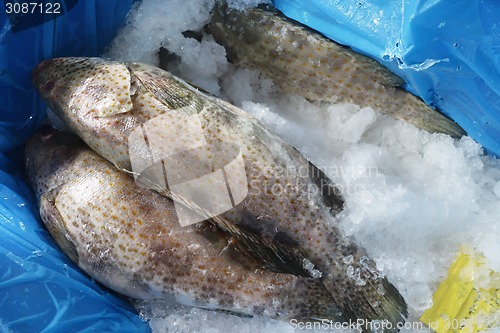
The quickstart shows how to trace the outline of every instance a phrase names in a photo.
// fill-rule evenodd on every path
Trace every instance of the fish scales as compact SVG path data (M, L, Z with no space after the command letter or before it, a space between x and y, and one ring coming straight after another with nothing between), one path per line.
M231 59L240 66L256 69L275 83L282 91L301 96L313 101L322 101L340 103L353 103L362 107L369 106L378 111L430 132L444 133L459 138L466 133L453 121L427 105L419 98L398 87L405 82L374 60L353 51L288 18L278 15L277 11L258 8L251 8L244 10L227 10L225 6L217 6L213 11L212 19L208 26L216 41L225 47Z
M44 61L33 72L34 82L40 93L55 113L92 148L114 164L118 169L137 176L132 167L129 151L134 151L145 159L159 160L161 156L149 156L150 152L134 147L137 143L129 138L137 128L148 129L147 141L154 142L151 133L156 133L160 149L181 151L190 150L200 128L208 145L225 142L237 145L241 153L248 190L248 195L232 209L209 220L236 239L240 251L258 259L266 269L303 276L309 274L319 276L346 319L389 320L395 332L396 323L403 321L407 315L406 304L394 286L376 270L375 263L368 258L364 249L351 242L338 228L333 216L343 208L343 200L332 182L296 150L268 131L252 117L229 103L203 93L167 72L144 64L112 62L97 58L60 58ZM128 94L131 98L109 113L108 106ZM114 82L117 76L130 78L130 84L124 84L119 90ZM313 270L305 268L307 261L315 265ZM94 96L96 90L107 97ZM203 156L197 162L203 163ZM112 83L107 84L105 78Z
M29 179L37 194L42 219L64 252L86 272L101 283L127 296L145 300L173 296L183 304L250 315L264 315L275 319L288 320L292 319L311 320L319 318L337 320L342 318L333 300L319 280L272 272L261 268L253 261L238 255L225 237L206 223L181 227L178 223L173 204L171 200L153 191L137 187L131 177L121 172L69 133L46 130L34 134L26 146L26 166Z

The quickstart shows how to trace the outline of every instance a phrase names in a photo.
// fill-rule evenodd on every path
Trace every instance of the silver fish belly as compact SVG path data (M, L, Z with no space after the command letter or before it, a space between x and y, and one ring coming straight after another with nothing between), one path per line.
M178 154L188 152L182 158L193 162L182 165L187 174L193 172L191 164L195 164L211 174L219 171L221 165L229 165L230 158L214 159L212 148L227 143L238 148L242 167L235 172L225 174L225 184L240 184L239 189L242 194L237 201L233 195L233 208L208 217L208 221L233 237L239 250L260 261L265 268L278 272L320 278L346 319L387 320L392 323L393 331L397 331L396 324L405 320L407 313L406 304L394 286L376 270L375 263L369 259L364 250L349 240L337 227L333 216L343 208L343 199L327 176L308 161L295 149L268 131L251 116L226 102L203 93L167 72L145 64L112 62L97 58L59 58L43 62L33 72L34 83L42 96L56 114L93 149L121 170L134 175L138 180L146 178L157 191L198 212L198 206L192 204L181 195L173 195L171 180L159 179L171 171L171 166L178 171L172 177L181 179L184 173L171 160L163 157L168 152ZM151 161L150 168L137 168L137 160L145 163ZM216 196L227 190L223 186L206 197ZM158 171L147 175L152 168Z
M454 137L460 137L466 133L456 123L425 104L422 100L398 87L405 82L377 62L336 43L290 19L278 15L276 11L252 8L243 11L231 10L219 6L214 9L209 29L216 41L225 47L233 62L241 66L256 69L269 78L283 91L313 100L341 103L353 103L362 107L369 106L385 114L407 122L430 132L444 133Z

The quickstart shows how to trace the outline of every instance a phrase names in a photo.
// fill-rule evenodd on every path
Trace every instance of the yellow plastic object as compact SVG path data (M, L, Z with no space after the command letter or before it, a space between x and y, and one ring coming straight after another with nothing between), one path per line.
M473 333L495 328L500 329L500 273L492 271L487 265L486 259L482 254L476 253L467 248L463 247L455 261L449 269L447 278L440 284L433 297L433 306L424 312L420 319L424 323L437 333Z

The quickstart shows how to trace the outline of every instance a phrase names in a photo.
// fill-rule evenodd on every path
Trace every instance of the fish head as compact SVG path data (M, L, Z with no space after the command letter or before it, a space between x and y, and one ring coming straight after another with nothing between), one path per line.
M130 87L130 73L125 64L118 62L105 60L101 58L89 58L67 57L45 60L35 67L32 73L33 82L38 91L49 106L62 120L66 120L71 114L80 116L91 115L104 117L111 114L128 112L132 107Z
M55 197L61 186L79 176L73 172L78 171L79 167L73 168L72 165L77 155L78 157L85 147L81 140L73 134L56 130L48 126L44 126L39 131L35 132L26 144L25 151L25 159L26 171L30 183L36 194L41 217L50 232L63 251L68 255L70 259L77 263L78 257L75 245L67 236L68 226L60 215L55 205Z
M46 193L71 180L73 171L70 162L75 158L81 154L85 146L82 141L72 133L59 131L48 126L44 126L38 131L33 134L26 144L25 149L25 167L27 176L32 188L35 190L36 197L39 199L42 194Z
M154 118L165 114L173 110L178 110L171 117L183 117L179 122L203 109L204 103L197 97L198 89L191 87L186 83L167 72L155 67L138 63L126 63L106 60L99 58L55 58L40 63L33 71L33 83L56 117L62 124L83 139L87 145L120 168L131 171L128 144L132 134L143 130L138 126ZM174 130L176 122L168 128Z

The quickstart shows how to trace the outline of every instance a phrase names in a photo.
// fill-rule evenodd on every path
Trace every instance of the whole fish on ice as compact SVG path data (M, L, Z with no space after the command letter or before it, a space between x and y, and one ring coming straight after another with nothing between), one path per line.
M327 176L308 161L295 149L268 131L248 114L224 101L207 95L167 72L145 64L108 61L98 58L58 58L42 62L33 71L34 83L41 95L58 117L93 149L121 170L133 175L139 180L146 178L156 190L197 213L201 211L200 207L171 189L184 174L166 155L179 157L200 165L210 175L220 171L220 165L229 165L232 158L241 160L242 168L235 173L219 172L225 179L225 184L241 184L241 193L247 193L237 200L232 196L233 208L217 215L212 215L208 220L232 238L238 250L259 261L263 267L272 271L320 279L346 320L386 320L391 323L390 331L397 331L396 324L404 321L407 315L406 303L393 285L377 271L375 264L362 249L352 242L337 228L334 215L343 208L343 199ZM220 147L225 142L239 150L219 160L213 160L211 147ZM186 173L195 172L189 163L184 165ZM170 165L178 171L169 177ZM169 184L159 184L166 179Z
M321 318L335 320L342 320L340 313L330 295L318 279L273 272L260 268L257 262L248 257L239 255L224 235L206 222L183 227L178 224L173 201L153 191L136 186L132 178L118 170L110 163L89 148L73 134L46 129L34 134L26 146L26 167L28 176L37 196L42 219L53 236L64 252L86 272L101 283L127 296L140 299L149 299L173 296L181 303L211 309L219 309L247 315L262 315L283 320L297 319L310 320Z
M265 76L271 79L283 91L313 100L341 103L353 103L362 107L369 106L378 111L430 132L444 133L454 137L460 137L466 133L454 122L426 104L419 98L398 87L404 82L379 63L334 42L292 20L279 15L276 11L259 8L252 8L244 10L229 10L224 6L217 6L213 11L212 19L209 25L209 30L219 44L224 46L232 61L241 66L257 69Z

